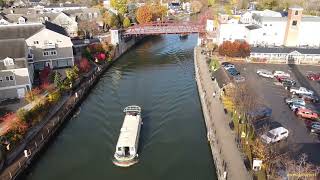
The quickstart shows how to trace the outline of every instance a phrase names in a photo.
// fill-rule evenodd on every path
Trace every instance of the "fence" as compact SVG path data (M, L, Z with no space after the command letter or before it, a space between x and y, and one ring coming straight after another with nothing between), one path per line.
M98 80L100 75L111 65L111 63L107 63L102 66L98 66L97 70L92 72L87 78L86 76L84 83L80 84L78 88L74 90L68 100L64 103L60 109L42 128L33 139L29 141L23 153L19 154L14 162L4 170L0 176L0 180L7 180L14 179L27 167L38 153L45 145L60 127L64 121L68 119L73 111L77 108L78 104L82 101L91 88L90 87L95 84Z
M214 121L213 112L211 112L212 102L213 99L211 94L210 93L208 98L207 94L204 83L205 83L204 80L200 74L208 74L201 71L208 70L206 69L202 69L198 67L198 58L197 49L196 47L194 56L195 60L195 71L197 84L203 111L205 122L207 129L207 136L211 149L214 160L214 163L216 168L217 176L219 180L224 179L234 179L239 177L231 177L231 174L226 172L231 172L230 169L229 163L232 163L227 161L225 155L227 154L222 153L222 145L220 141L219 140L223 139L223 137L219 137L224 133L217 133L217 129L219 131L221 127L221 124L215 124L220 122ZM212 91L217 90L219 89L215 83L216 88L211 86L213 85L206 86L213 89L212 90ZM238 145L236 139L236 145Z
M68 100L64 103L57 113L49 120L46 123L27 144L24 152L20 153L16 156L15 161L6 167L2 172L0 176L0 180L9 180L17 178L31 163L41 150L56 132L60 127L66 119L67 120L72 114L72 113L90 91L92 86L97 83L100 77L112 64L114 62L137 42L144 37L138 37L140 38L135 38L131 41L122 45L120 49L118 45L114 52L114 56L113 61L105 63L104 65L99 66L82 80L82 82L76 89L72 91L70 96Z

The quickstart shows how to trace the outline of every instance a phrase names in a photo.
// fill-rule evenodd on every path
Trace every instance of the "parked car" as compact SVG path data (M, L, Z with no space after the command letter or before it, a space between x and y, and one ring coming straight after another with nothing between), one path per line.
M222 67L226 70L233 68L235 68L235 65L231 64L228 64Z
M259 71L259 73L257 72L258 75L263 77L270 78L274 78L274 74L273 76L272 72L266 70L264 71Z
M239 75L234 77L235 82L240 83L245 81L245 77Z
M307 120L306 119L305 124L307 128L311 128L313 124L314 125L320 125L320 122L319 121Z
M319 136L320 132L320 124L313 124L310 128L310 132L313 133L318 134Z
M230 65L231 65L235 66L231 63L229 62L223 62L221 63L222 67L224 67Z
M313 119L315 120L319 118L317 113L309 109L303 108L298 108L297 112L296 110L296 115L303 118L309 119Z
M290 77L290 74L283 71L273 71L273 75L276 77L277 76L283 76Z
M295 112L297 109L302 108L306 108L305 105L304 105L297 103L291 103L289 106L291 110Z
M287 79L289 78L286 76L275 76L275 77L279 82L283 82L286 78Z
M294 93L292 94L308 95L312 95L315 93L313 91L309 90L308 89L304 87L300 87L298 88L292 87L290 90L290 92Z
M300 104L305 106L306 104L304 100L300 98L285 98L285 100L286 104L290 104L295 103Z
M280 127L273 129L269 131L265 134L262 135L261 138L264 143L268 144L278 142L282 140L287 138L289 134L289 131L283 127Z
M293 86L296 85L296 81L292 79L288 78L286 78L280 81L283 83L290 83L292 87Z
M301 95L300 98L304 99L304 100L309 102L318 103L319 102L319 98L317 96L311 95Z
M316 81L320 80L320 73L308 73L306 77L310 80L315 81Z
M231 68L227 70L228 72L231 76L235 76L240 75L240 71L239 73L235 68Z
M260 107L256 108L256 109L252 111L247 114L248 118L250 118L252 120L257 120L265 118L271 117L272 113L272 109L267 107Z
M259 74L262 72L271 72L265 69L257 69L256 73Z
M290 90L293 86L294 87L296 86L292 84L292 83L284 81L283 83L282 81L282 85L286 90Z

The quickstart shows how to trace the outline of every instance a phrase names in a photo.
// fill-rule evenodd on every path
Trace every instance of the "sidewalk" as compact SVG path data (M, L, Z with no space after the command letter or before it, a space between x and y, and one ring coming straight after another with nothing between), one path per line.
M217 174L219 179L223 179L226 175L226 179L237 180L248 180L252 179L252 178L246 169L241 155L235 141L235 137L228 125L230 117L229 117L224 113L224 109L222 104L219 100L218 96L213 97L214 91L219 92L218 86L216 88L210 76L209 68L205 60L205 56L200 53L201 49L196 47L195 60L195 64L197 79L199 90L200 99L202 100L203 111L206 121L207 128L208 134L208 139L210 143L217 170Z

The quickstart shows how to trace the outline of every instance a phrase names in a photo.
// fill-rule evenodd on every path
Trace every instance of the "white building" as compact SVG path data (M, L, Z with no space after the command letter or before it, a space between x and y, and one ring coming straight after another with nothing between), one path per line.
M221 18L219 26L217 29L217 43L220 44L226 41L245 40L250 44L256 46L279 46L298 47L303 46L320 47L320 36L317 35L320 28L320 17L310 16L303 16L302 13L303 9L300 7L294 6L289 8L288 17L282 17L281 13L268 10L247 12L242 15L240 19L240 23L229 23L230 19Z

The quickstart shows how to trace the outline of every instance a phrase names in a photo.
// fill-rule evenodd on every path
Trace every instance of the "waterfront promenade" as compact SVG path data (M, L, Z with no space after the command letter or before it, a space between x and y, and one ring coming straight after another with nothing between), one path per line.
M218 179L244 180L248 180L253 179L252 178L246 169L240 152L235 141L235 137L233 133L230 129L228 125L230 117L225 114L224 111L223 105L219 99L218 94L214 97L213 95L214 91L219 92L218 88L213 82L210 75L209 68L207 64L205 59L205 55L201 55L201 48L196 47L194 52L195 66L196 79L203 112L207 128L208 140L209 141L217 171Z

